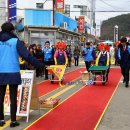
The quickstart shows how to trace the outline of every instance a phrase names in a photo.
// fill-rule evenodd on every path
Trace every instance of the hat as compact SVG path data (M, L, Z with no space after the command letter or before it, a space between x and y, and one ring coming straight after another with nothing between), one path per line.
M66 44L63 40L62 42L57 42L56 45L57 50L58 49L62 47L62 49L66 49Z

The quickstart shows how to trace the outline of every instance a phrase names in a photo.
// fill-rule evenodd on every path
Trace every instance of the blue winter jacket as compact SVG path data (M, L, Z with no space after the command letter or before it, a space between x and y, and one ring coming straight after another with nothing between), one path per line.
M13 33L1 32L0 33L0 85L13 84L17 84L15 85L21 84L21 79L19 65L20 67L18 60L19 56L20 56L25 60L31 64L36 68L42 66L42 64L34 58L32 56L24 45L24 43L19 40Z
M126 67L130 67L130 44L128 43L127 42L125 52L121 43L120 45L119 43L118 48L116 54L116 59L118 63L119 63L121 67L126 68Z
M96 54L93 48L94 47L90 47L88 48L84 48L82 54L84 57L84 61L88 61L88 62L92 61L96 59Z

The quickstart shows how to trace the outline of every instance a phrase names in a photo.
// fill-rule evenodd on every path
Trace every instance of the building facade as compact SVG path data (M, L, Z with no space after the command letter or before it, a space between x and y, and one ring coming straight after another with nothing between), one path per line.
M70 30L72 29L68 28L69 24L71 23L67 22L71 20L72 23L73 19L76 23L76 20L81 16L83 16L85 20L85 30L82 37L85 37L82 39L86 39L86 41L92 41L93 37L91 37L91 32L93 36L94 34L94 27L93 29L95 19L95 15L94 11L95 7L95 0L75 0L77 1L71 0L64 0L65 5L64 6L64 12L61 17L62 17L62 20L59 24L58 22L53 19L55 19L53 13L53 0L17 0L17 20L23 18L24 24L25 27L26 25L26 29L27 31L27 27L31 26L31 30L33 25L34 26L36 31L36 26L42 27L42 28L44 31L43 26L49 27L54 25L54 26L58 27L63 28L62 31L65 32L67 36L60 36L62 38L60 38L61 40L66 38L66 40L68 39L67 43L72 43L76 41L76 44L79 40L77 39L80 39L79 36L82 35L82 34L79 35L78 30L78 26L77 24L77 28ZM51 18L49 16L48 25L43 23L46 21L43 19L42 20L42 24L40 24L41 20L36 18L34 18L34 14L33 10L37 10L38 11L40 16L40 11L50 11ZM29 13L29 10L33 11L32 12L32 19L31 17L29 20L27 15L26 17L26 13L27 9ZM76 34L79 37L75 40L73 39L76 39L71 36L69 36L72 32L72 36L75 32ZM26 38L25 36L25 39L29 39L31 38ZM81 42L85 42L85 40L84 40ZM48 19L47 16L45 19ZM67 34L66 31L66 30L68 30ZM31 23L33 20L33 24ZM33 42L31 41L29 40L29 42ZM38 15L36 12L37 16L39 16ZM67 19L68 16L69 19ZM52 23L56 22L55 23L55 24ZM53 41L56 42L56 40ZM35 20L35 25L34 23ZM49 31L50 33L50 28ZM65 17L66 15L67 17ZM26 20L28 19L28 21ZM59 20L61 20L60 18ZM61 35L61 33L59 34Z
M6 21L6 13L7 15L6 10L6 1L4 0L0 0L0 27L2 24L3 23Z

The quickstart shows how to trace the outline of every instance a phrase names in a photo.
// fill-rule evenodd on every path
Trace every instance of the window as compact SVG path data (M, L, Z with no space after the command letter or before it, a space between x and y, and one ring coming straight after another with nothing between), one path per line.
M74 8L79 8L80 10L80 15L84 15L87 16L87 6L79 5L74 5Z
M70 17L70 5L65 5L65 10L64 14L69 17Z
M42 9L43 7L43 3L36 3L36 8Z

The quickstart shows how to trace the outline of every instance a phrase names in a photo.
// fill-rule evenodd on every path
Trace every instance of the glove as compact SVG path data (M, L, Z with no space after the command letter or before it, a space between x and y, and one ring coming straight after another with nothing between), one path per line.
M55 57L54 59L55 63L55 65L57 65L57 61Z
M68 63L68 59L67 57L65 64L66 66Z

